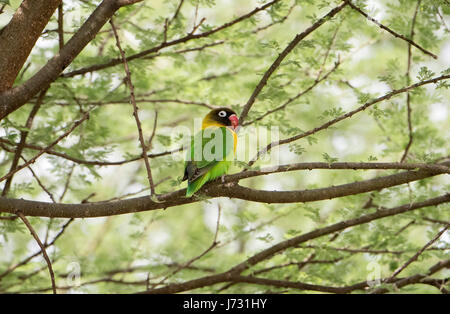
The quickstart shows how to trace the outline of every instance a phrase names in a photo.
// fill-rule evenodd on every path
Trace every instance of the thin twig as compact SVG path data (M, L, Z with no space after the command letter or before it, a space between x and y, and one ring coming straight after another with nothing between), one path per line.
M34 119L41 106L47 90L43 90L39 95L38 99L36 103L33 107L29 115L25 124L25 130L20 131L20 141L17 146L10 169L10 173L16 170L23 150L26 144L26 140L32 125ZM6 196L9 191L13 178L13 174L7 178L1 196Z
M406 95L407 117L409 140L405 148L402 156L400 162L404 162L407 156L413 141L413 134L411 116L412 111L411 108L411 100L410 93L407 91ZM412 57L412 52L411 45L412 44L408 43L407 65L406 78L406 84L409 85L410 83L410 73ZM414 13L413 18L411 24L410 39L413 40L414 34L414 28L419 7L420 7L421 1L422 0L418 0Z
M324 23L329 20L342 10L347 4L347 2L344 2L338 6L334 8L324 16L316 21L316 22L301 33L295 36L294 38L285 48L278 56L269 68L264 74L254 90L244 107L239 118L240 121L243 122L247 116L257 97L267 83L270 77L281 64L281 63L297 45L301 41L310 34L320 27Z
M23 78L24 75L31 65L31 62L30 62L26 64L21 71L17 79L16 80L17 82L21 82Z
M34 171L29 164L28 168L32 175L35 179L38 184L47 195L49 196L53 203L56 203L55 199L52 193L44 186L42 182ZM26 162L28 161L22 156L21 158Z
M40 240L37 234L26 217L20 212L15 213L18 215L27 227L41 249L43 256L46 261L50 275L51 279L53 293L56 294L56 289L55 278L54 273L52 268L52 264L46 252L46 250L44 246Z
M59 46L59 50L61 50L63 48L64 44L64 32L63 7L63 3L61 0L61 4L58 7L58 32Z
M17 172L23 169L29 165L33 163L42 155L48 151L52 148L63 139L73 132L75 129L87 119L89 118L89 111L85 113L85 114L82 118L74 123L70 129L60 136L53 142L51 144L44 148L36 155L27 162L16 168L15 170L11 171L2 177L0 178L0 182L11 177L12 176Z
M100 201L101 202L110 202L120 200L133 196L137 195L145 191L149 190L149 187L145 187L135 192L131 192L123 195L114 197L109 199ZM157 182L155 182L155 188L162 183L170 179L171 177L169 176L162 179Z
M184 0L180 0L179 4L178 5L172 18L166 18L164 22L163 40L163 44L167 42L167 35L169 28L171 24L177 17L179 13L184 2Z
M258 28L252 31L253 34L255 34L259 32L269 28L277 24L282 24L290 15L297 4L295 1L293 5L292 4L287 13L287 14L280 19L276 21L274 21L264 26Z
M148 141L147 147L147 151L148 150L152 148L152 143L155 136L156 132L158 117L158 112L156 109L154 112L155 117L154 118L154 122L152 132L150 137Z
M75 164L73 164L67 176L63 191L60 196L59 198L59 202L61 203L68 190L70 183L71 178L75 167Z
M0 274L0 281L6 276L12 272L19 267L25 265L32 259L37 256L41 253L41 250L29 256L20 262L12 266L8 267L4 272ZM55 244L56 240L62 236L66 229L74 220L75 219L71 218L63 225L58 233L53 239L50 243L44 245L45 249ZM17 218L17 215L12 217Z
M403 232L405 230L412 225L415 224L416 221L414 219L412 220L408 223L406 224L401 228L394 234L396 236Z
M184 2L184 0L180 0L180 1L173 16L169 22L171 23L172 22L176 19L179 13Z
M231 21L214 28L198 34L189 33L185 36L167 42L163 42L158 45L130 56L126 59L129 61L140 58L150 54L155 53L165 48L173 46L190 41L195 39L207 37L230 27L243 21L281 1L279 0L272 0L272 1L260 6L245 14L238 17ZM83 74L104 69L122 63L122 59L116 58L102 64L97 64L89 66L60 75L60 76L65 78Z
M178 267L172 272L161 280L161 281L156 284L152 285L155 286L160 285L164 283L167 279L171 277L180 271L190 266L191 264L200 259L208 253L218 245L219 243L217 240L220 225L221 211L221 207L219 203L218 205L218 215L216 224L216 228L213 241L209 247L200 254L186 262L182 264Z
M345 0L348 5L357 12L362 15L367 19L375 24L382 29L383 29L391 34L395 37L399 38L407 42L417 48L424 53L436 59L438 58L436 55L430 52L414 42L412 39L407 38L403 35L399 34L388 27L384 25L364 12L359 8L353 4L350 0Z
M269 144L258 152L256 156L250 161L248 165L251 166L259 159L259 157L266 153L273 148L282 145L287 144L300 139L311 135L328 128L333 125L345 119L349 118L358 113L365 110L375 104L380 102L391 98L396 95L400 94L419 87L425 85L429 84L436 83L442 80L450 79L450 75L444 75L427 80L421 81L411 85L398 89L392 91L382 96L376 98L355 109L337 117L325 123L320 126L306 132L278 141L273 142Z
M60 157L78 164L92 165L99 166L116 166L121 165L132 162L141 160L144 157L140 156L136 157L130 159L117 161L106 161L86 160L71 156L67 154L49 149L45 152L48 154ZM182 147L176 149L168 151L157 153L153 153L147 154L148 158L156 158L165 156L181 151ZM25 143L25 148L40 151L45 150L45 148L37 145ZM0 138L0 143L4 143L10 145L16 145L15 143L3 138ZM5 145L4 149L9 151Z
M150 186L151 194L153 197L155 194L155 189L148 157L147 154L147 147L145 143L140 120L138 114L138 110L135 99L134 91L134 87L131 79L131 75L125 54L121 47L119 37L116 29L112 19L111 18L110 23L116 40L116 44L119 50L122 60L126 74L127 82L130 89L130 99L133 106L133 114L135 118L136 123L139 135L139 139L142 149L142 156L143 156L147 172L147 175Z
M450 224L449 224L445 227L439 232L427 243L414 255L406 262L394 271L392 275L384 282L388 283L393 281L395 277L399 274L413 262L416 261L419 256L430 246L440 238L445 231L449 228Z
M4 11L4 7L5 8L7 4L5 2L0 8L0 13L1 15Z
M193 28L189 34L192 35L194 34L199 27L203 24L206 19L207 18L203 17L198 24L194 25Z
M289 99L279 106L273 109L269 110L260 116L248 122L241 124L244 126L246 126L254 123L263 119L267 116L273 113L283 109L285 108L294 101L298 99L309 92L313 89L323 81L327 79L331 73L332 74L338 68L340 64L339 60L335 63L334 67L323 76L321 77L317 77L312 84L305 89L300 92Z

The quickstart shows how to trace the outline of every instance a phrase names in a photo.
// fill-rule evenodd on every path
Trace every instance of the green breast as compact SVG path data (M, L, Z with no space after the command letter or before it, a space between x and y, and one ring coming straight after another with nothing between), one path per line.
M213 180L221 176L227 172L230 165L230 161L225 161L227 160L223 161L220 161L210 169L209 174L209 181Z

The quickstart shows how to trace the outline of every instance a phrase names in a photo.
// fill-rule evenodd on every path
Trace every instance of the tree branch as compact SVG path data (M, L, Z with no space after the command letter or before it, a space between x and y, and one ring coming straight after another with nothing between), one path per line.
M150 54L155 53L165 48L183 43L185 43L194 39L204 38L228 28L240 22L249 18L257 13L266 9L280 1L281 0L274 0L264 5L256 8L250 12L222 25L205 32L197 34L190 33L185 36L171 41L163 42L157 46L140 52L130 56L127 56L127 60L130 61L146 56ZM113 59L108 62L101 64L97 64L69 72L61 75L61 76L66 78L84 74L91 72L100 70L117 65L121 63L121 58L116 58L118 59Z
M132 104L133 108L133 115L135 119L137 127L140 142L142 150L142 154L147 172L148 179L152 196L156 195L155 194L155 189L151 169L148 158L147 153L147 146L144 139L141 123L139 118L138 109L135 98L134 90L134 86L131 79L131 74L129 69L127 60L124 52L121 47L119 37L116 29L112 19L111 18L110 23L116 40L116 44L120 53L124 67L126 75L127 84L130 90L130 100Z
M18 163L25 145L28 134L33 122L34 118L39 110L41 106L47 90L43 90L40 94L36 103L31 110L24 127L26 128L20 132L20 141L17 145L14 154L13 160L11 164L10 171L8 172L12 172L16 170ZM5 196L8 194L12 181L13 177L12 175L6 180L1 196Z
M53 293L56 294L56 287L54 273L52 268L52 264L46 252L46 250L44 246L40 240L37 234L34 230L34 229L31 225L28 220L22 213L18 211L16 214L17 214L24 223L29 230L31 234L34 238L41 249L41 251L45 260L47 264L51 279Z
M253 165L259 158L262 155L266 153L273 148L277 146L284 145L316 133L329 127L343 120L351 117L355 114L365 110L371 106L382 101L389 99L396 95L400 94L419 87L425 85L438 82L442 80L450 79L450 75L447 74L427 80L422 81L390 92L380 97L376 98L353 110L337 117L336 118L325 123L320 126L308 131L295 136L271 143L264 148L260 150L254 158L249 162L249 166Z
M136 1L112 0L104 0L96 9L76 33L52 59L33 76L27 81L21 85L5 91L0 94L0 120L19 108L40 91L49 86L74 59L95 36L101 28L121 6L138 2ZM56 9L60 1L57 1ZM3 52L1 55L5 55Z
M331 73L332 74L339 67L340 63L340 61L336 62L332 69L330 70L326 73L322 77L318 76L311 85L294 96L290 98L282 104L279 106L273 109L269 110L260 116L254 119L249 122L244 123L240 123L244 126L249 125L261 120L267 116L271 114L280 110L282 110L291 103L309 92L313 89L319 84L323 81L327 79Z
M42 150L27 162L24 163L0 178L0 182L11 177L12 176L17 172L23 169L29 165L33 163L41 156L56 145L62 140L75 130L78 126L82 124L85 120L89 118L89 112L86 112L82 118L74 123L68 130L49 145Z
M159 293L177 293L191 290L224 282L236 281L244 278L240 274L251 267L291 247L294 247L302 243L355 226L367 223L375 220L407 212L421 208L438 205L450 201L450 193L436 198L429 199L425 201L411 204L407 204L400 206L380 211L344 221L297 236L281 242L266 249L252 256L229 270L222 273L199 278L182 283L173 283L163 287L148 290L140 293L152 294ZM340 293L347 293L357 289L364 289L369 284L365 281L348 287L343 290L338 287L333 287L327 292ZM322 291L317 289L324 289L324 286L305 284L301 283L300 289ZM432 267L429 272L436 271L444 266L439 264L439 267Z
M420 46L410 39L400 34L399 34L376 20L368 15L359 8L353 4L350 0L345 0L348 5L354 10L363 16L370 21L376 24L377 26L393 35L393 36L401 39L405 41L411 45L415 47L424 53L436 59L439 58L434 54L432 53Z
M60 4L62 0L49 0L45 1L39 0L24 0L14 14L11 20L0 32L0 63L0 93L5 91L11 87L20 71L27 59L33 47L56 9ZM20 34L20 40L18 40L18 34Z
M400 161L403 162L406 158L413 141L413 133L411 115L412 112L411 107L411 97L409 92L406 93L407 117L409 139L402 156ZM406 77L406 84L410 85L410 73L412 57L412 52L411 45L412 44L408 43L407 64L407 70L405 75ZM411 24L410 39L413 40L414 34L414 30L417 14L422 0L418 0L414 13L413 18Z
M59 50L61 50L63 48L64 44L64 30L63 5L62 0L61 3L58 7L58 34Z
M450 225L450 224L448 224L439 232L428 242L415 254L406 262L394 271L390 277L385 280L386 283L390 283L394 281L395 277L399 274L412 263L417 260L420 255L430 246L440 238L447 230Z
M126 160L114 161L106 161L86 160L68 155L68 154L63 153L50 149L46 150L46 148L37 145L25 143L24 148L40 151L45 150L47 154L57 156L73 162L79 164L91 165L100 166L116 166L121 165L132 162L141 160L144 157L140 156ZM179 148L174 150L157 153L153 153L147 154L148 158L156 158L166 156L179 151L183 148ZM0 143L5 143L5 144L17 146L15 143L3 138L0 138Z
M312 25L304 31L296 36L285 48L279 55L265 73L257 85L244 107L239 118L241 124L243 123L256 99L259 94L267 83L267 82L270 77L280 65L281 63L292 50L296 47L299 42L305 38L310 34L317 29L324 23L333 17L343 9L347 5L346 1L340 5L336 7L324 16L318 20Z
M323 200L374 191L434 176L444 173L446 171L425 169L416 171L407 171L387 176L330 187L307 190L285 191L273 191L257 190L241 186L237 184L230 186L225 185L219 180L206 184L202 192L206 197L228 197L264 203L285 203L308 202ZM157 200L152 200L147 196L122 200L114 202L96 202L84 204L57 204L18 199L0 198L0 212L15 213L19 208L26 216L33 216L71 218L82 218L107 216L160 209L201 201L197 197L185 198L185 188L176 191L159 195ZM263 175L263 173L255 172L253 176ZM224 176L224 182L232 181ZM235 183L240 177L236 176ZM450 165L447 161L444 166Z

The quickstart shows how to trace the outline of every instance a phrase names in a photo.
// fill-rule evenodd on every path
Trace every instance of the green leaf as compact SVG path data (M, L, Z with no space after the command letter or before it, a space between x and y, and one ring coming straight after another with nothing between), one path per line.
M330 164L338 161L338 158L332 157L325 152L321 154L323 155L322 156L325 161Z
M422 81L430 79L435 75L435 73L431 71L431 70L424 66L423 65L420 69L420 70L417 77L418 79L418 80Z

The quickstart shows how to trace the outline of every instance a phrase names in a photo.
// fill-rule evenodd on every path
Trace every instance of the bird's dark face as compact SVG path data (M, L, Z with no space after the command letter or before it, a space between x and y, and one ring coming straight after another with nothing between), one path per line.
M208 113L205 117L203 121L203 127L207 127L211 125L218 125L231 127L235 130L238 127L239 123L238 117L234 111L228 108L225 107L214 109Z

